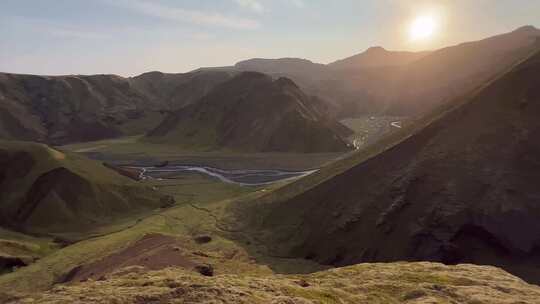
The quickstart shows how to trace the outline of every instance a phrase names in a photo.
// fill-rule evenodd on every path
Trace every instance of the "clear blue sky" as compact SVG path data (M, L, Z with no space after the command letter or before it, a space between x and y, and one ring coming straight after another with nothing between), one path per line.
M509 31L523 25L540 26L540 0L308 0L0 0L0 72L43 74L81 74L110 73L129 76L152 70L168 72L185 72L198 67L231 65L240 60L255 57L275 58L282 57L301 57L317 62L327 63L360 52L369 47L377 45L396 50L432 49ZM408 24L417 16L435 9L440 19L439 29L436 35L427 41L414 43L407 39Z

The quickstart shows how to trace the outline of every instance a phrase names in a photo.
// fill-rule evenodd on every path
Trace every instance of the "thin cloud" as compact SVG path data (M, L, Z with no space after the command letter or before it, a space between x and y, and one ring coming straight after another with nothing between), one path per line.
M48 29L41 29L46 33L53 36L60 37L68 38L89 39L105 39L110 38L110 36L102 33L78 30L62 28L50 28Z
M209 12L165 6L156 2L152 2L144 0L117 0L115 1L109 0L108 3L115 5L119 5L126 9L130 9L142 14L166 20L210 26L247 30L260 28L260 24L257 20L230 16L215 12Z
M251 10L255 12L260 13L264 12L265 8L264 7L259 1L255 0L232 0L240 6Z
M86 40L91 39L107 39L111 37L107 33L81 28L75 27L68 25L55 23L48 20L16 16L6 19L6 23L24 28L29 31L55 37L64 38L82 39Z
M305 0L290 0L291 3L295 6L299 8L304 8L306 5L304 1Z

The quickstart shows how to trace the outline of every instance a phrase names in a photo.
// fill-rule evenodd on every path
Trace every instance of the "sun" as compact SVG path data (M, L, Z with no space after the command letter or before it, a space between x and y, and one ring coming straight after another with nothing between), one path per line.
M439 23L436 17L432 15L425 15L423 16L419 16L414 19L410 25L409 30L409 37L411 41L416 41L427 40L433 37L436 33L439 27Z

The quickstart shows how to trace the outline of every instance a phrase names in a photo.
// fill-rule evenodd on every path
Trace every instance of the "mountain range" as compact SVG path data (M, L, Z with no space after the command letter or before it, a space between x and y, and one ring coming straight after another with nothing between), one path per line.
M334 118L344 118L367 114L395 114L416 117L478 86L523 57L532 50L540 34L540 30L529 25L511 32L479 41L471 42L427 52L400 52L388 51L380 47L369 48L366 52L326 65L317 64L307 60L291 58L277 59L253 59L241 62L232 67L207 68L184 74L170 74L152 72L129 78L112 75L101 75L41 76L0 73L0 138L30 140L53 144L63 144L142 134L159 127L163 134L163 121L167 120L170 126L171 117L179 117L177 111L184 107L201 101L214 88L243 71L253 71L267 74L275 78L286 77L295 82L305 95L316 96L326 104L327 116Z
M41 76L0 73L0 138L37 141L53 144L60 144L89 141L144 133L158 125L169 112L196 101L203 96L214 86L230 78L232 73L209 71L183 74L167 74L156 72L144 74L131 78L125 78L113 75L71 76Z
M317 64L301 59L251 60L238 63L234 68L246 71L258 71L272 75L289 77L309 94L316 95L337 105L340 109L339 117L348 117L362 114L383 113L387 114L417 116L430 111L442 103L465 93L483 83L521 59L533 49L540 34L540 30L531 26L524 26L511 32L476 41L461 44L427 52L411 52L389 51L381 47L373 47L364 52L342 60L326 65Z
M538 303L540 293L540 239L540 30L529 26L502 35L427 52L393 52L376 46L360 54L326 65L296 58L247 60L230 67L206 68L183 74L152 72L129 78L112 75L37 76L0 73L0 302L8 303L354 303ZM339 121L349 116L376 129L380 122L392 130L352 150L349 139L356 134ZM358 121L347 120L351 128L358 128ZM93 141L140 134L117 140ZM268 178L283 177L267 184Z

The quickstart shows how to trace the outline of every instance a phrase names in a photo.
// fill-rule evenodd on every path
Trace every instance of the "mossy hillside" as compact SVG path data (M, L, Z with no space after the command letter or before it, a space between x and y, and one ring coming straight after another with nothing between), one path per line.
M4 227L39 234L69 235L71 233L85 233L122 218L127 219L138 213L160 207L160 194L105 167L100 163L72 153L59 151L44 145L34 143L1 141L0 150L3 156L1 189L2 187L1 210Z
M177 268L173 268L152 272L148 272L140 268L134 267L120 271L101 281L90 281L73 285L56 286L49 292L18 299L22 303L29 303L33 300L42 303L69 303L75 300L80 303L117 303L150 302L185 303L214 303L217 294L222 303L315 303L319 304L334 303L384 304L413 303L489 303L496 304L511 303L536 303L540 295L540 288L526 283L496 268L470 265L447 266L431 263L391 263L389 264L365 264L319 272L307 275L227 274L210 277L205 277Z
M148 234L156 233L175 236L185 243L185 250L192 251L200 251L208 254L210 263L220 272L269 272L269 268L262 266L253 266L254 261L246 255L245 250L226 238L219 236L224 233L216 225L216 220L222 209L222 205L229 201L224 199L252 192L255 196L260 193L257 188L245 188L215 181L196 174L164 184L153 181L147 181L143 183L148 186L158 187L158 191L175 197L178 206L165 210L157 210L142 214L129 221L116 221L110 225L102 227L96 232L96 236L61 249L57 248L32 265L19 269L15 272L0 277L0 293L24 293L32 291L49 289L55 281L77 266L95 261L129 246ZM211 235L213 240L208 244L200 245L193 242L192 238L199 235ZM35 242L45 242L46 240L30 238Z

